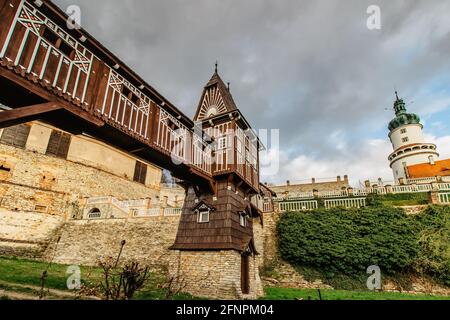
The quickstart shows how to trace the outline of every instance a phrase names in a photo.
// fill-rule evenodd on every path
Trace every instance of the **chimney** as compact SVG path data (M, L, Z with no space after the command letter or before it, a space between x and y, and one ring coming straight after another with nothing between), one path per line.
M312 178L312 184L315 184L316 183L316 179L314 178Z
M348 175L344 175L344 182L347 184L349 184L349 179Z
M337 182L341 182L341 176L337 176Z
M290 180L287 180L286 182L287 186L290 186Z

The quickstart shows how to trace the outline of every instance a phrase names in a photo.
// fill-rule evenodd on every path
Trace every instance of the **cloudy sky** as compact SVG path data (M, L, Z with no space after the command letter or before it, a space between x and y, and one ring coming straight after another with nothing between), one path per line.
M64 9L76 3L82 10L81 25L189 116L193 116L203 87L212 74L215 61L219 60L219 72L225 81L231 81L231 89L237 105L255 128L280 129L280 171L276 174L265 174L262 179L269 182L299 181L313 177L325 178L348 174L355 185L367 178L393 180L387 157L392 150L387 135L387 125L393 116L394 87L407 102L410 111L418 113L423 120L427 140L437 143L442 158L450 157L450 68L450 1L426 0L339 0L244 0L55 0ZM377 4L381 8L382 30L369 30L366 25L368 5Z

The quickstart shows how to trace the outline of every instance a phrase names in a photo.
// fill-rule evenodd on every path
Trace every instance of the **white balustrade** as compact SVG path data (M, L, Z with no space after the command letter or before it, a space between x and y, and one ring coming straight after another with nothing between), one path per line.
M439 202L442 204L450 204L450 193L440 193L439 196Z
M280 202L279 204L280 210L281 212L298 211L304 211L313 210L318 208L318 202L315 200L311 200L307 201L296 201Z
M182 209L180 208L164 208L164 216L180 216L182 212Z
M349 195L347 190L334 190L330 191L322 191L318 192L319 199L320 198L325 198L344 197L348 197Z
M366 199L364 198L347 198L345 199L337 199L325 200L324 204L327 209L338 207L351 208L360 208L366 206Z

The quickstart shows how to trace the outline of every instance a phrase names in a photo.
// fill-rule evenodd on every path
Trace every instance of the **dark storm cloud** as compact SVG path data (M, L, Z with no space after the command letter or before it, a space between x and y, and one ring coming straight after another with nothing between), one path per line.
M284 0L280 1L246 0L160 0L156 1L124 0L57 0L57 4L63 8L74 3L82 8L82 25L189 116L193 115L203 86L212 74L214 62L219 59L219 70L224 80L231 82L232 92L239 107L255 128L281 128L281 148L287 156L282 164L286 165L302 155L330 163L360 152L363 143L385 128L393 113L384 110L392 105L394 86L407 98L414 98L418 91L439 76L449 72L450 24L448 17L450 1L413 1L409 0L379 1ZM371 31L366 28L366 8L372 4L380 5L382 15L382 30ZM427 106L415 106L423 111Z

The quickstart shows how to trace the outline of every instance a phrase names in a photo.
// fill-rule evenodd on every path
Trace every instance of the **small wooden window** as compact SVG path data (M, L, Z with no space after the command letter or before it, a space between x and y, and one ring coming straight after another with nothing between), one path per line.
M4 144L24 149L29 135L30 130L30 126L23 124L19 125L10 127L4 129L0 142Z
M140 183L145 185L147 173L147 165L141 162L137 161L136 162L136 163L133 181Z
M57 34L47 27L44 27L41 32L41 36L52 45L57 49L58 49L65 55L71 59L73 59L75 54L75 49L72 47L66 42L61 39Z
M210 219L210 211L208 210L200 210L198 213L198 222L201 223L208 223Z
M227 137L222 137L218 139L218 150L222 150L227 148Z
M241 227L247 227L248 225L247 215L245 213L241 213L240 216L240 223Z
M140 100L138 96L132 92L129 88L124 85L122 85L122 94L126 97L132 102L137 105L139 105Z
M174 131L178 130L179 129L178 125L174 122L172 120L168 119L168 126Z
M67 159L68 152L70 147L71 137L69 134L65 133L55 130L53 130L51 134L50 138L46 152L47 155L55 156L59 158L66 159Z
M124 85L122 85L122 94L127 97L131 94L131 90L129 89Z

